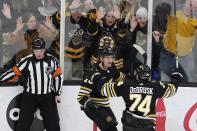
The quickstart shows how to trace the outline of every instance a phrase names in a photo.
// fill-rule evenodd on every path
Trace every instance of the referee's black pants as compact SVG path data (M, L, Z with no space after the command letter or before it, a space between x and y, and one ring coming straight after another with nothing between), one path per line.
M19 119L16 125L16 131L29 131L34 118L34 114L37 108L39 108L41 112L42 118L43 116L44 127L45 127L47 131L60 131L59 118L57 107L57 106L55 102L54 95L51 93L44 95L36 95L25 92L23 92L21 96L20 105L20 110Z

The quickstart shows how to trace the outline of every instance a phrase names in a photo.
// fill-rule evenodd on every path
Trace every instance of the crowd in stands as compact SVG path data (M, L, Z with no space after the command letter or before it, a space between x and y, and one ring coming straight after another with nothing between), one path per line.
M115 53L113 62L117 69L129 77L133 77L133 72L136 67L141 64L147 64L147 60L151 55L147 53L147 44L152 44L152 49L151 68L153 80L159 80L168 81L172 70L178 66L183 69L184 78L184 82L195 82L197 79L197 68L194 66L197 61L196 47L195 43L197 25L197 21L196 17L197 13L197 0L186 0L183 2L177 3L177 9L174 11L174 6L171 2L167 2L158 1L154 3L152 29L152 43L147 43L148 17L148 2L145 0L66 0L65 9L66 7L65 17L66 27L64 36L60 36L60 24L61 16L60 12L61 0L15 0L7 1L3 0L0 4L1 8L0 19L0 70L3 72L11 68L24 57L32 53L32 40L38 37L42 37L46 43L48 53L50 53L59 59L61 49L60 44L65 44L64 55L65 59L64 80L81 80L87 69L89 69L90 65L97 63L98 59L98 50L102 47L110 47ZM65 43L60 43L60 37L65 37Z

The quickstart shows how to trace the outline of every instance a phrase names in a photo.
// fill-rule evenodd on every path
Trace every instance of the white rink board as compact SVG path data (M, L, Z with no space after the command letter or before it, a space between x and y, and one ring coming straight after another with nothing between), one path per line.
M166 131L185 131L184 126L184 122L185 116L189 109L193 106L193 111L191 112L190 110L190 116L191 116L189 120L185 122L185 126L190 128L193 131L197 131L197 121L196 123L197 117L197 88L180 87L177 93L174 97L166 99L165 98L166 112ZM60 118L61 131L93 131L93 125L92 121L90 121L80 109L80 106L76 99L79 90L79 86L64 86L61 98L61 102L58 106ZM8 106L10 102L15 96L21 92L22 92L22 88L18 87L0 87L0 115L1 113L0 122L0 126L2 131L12 131L7 121L6 113ZM119 131L122 131L122 125L120 121L122 113L122 111L125 107L124 103L122 98L114 98L112 99L111 100L111 106L119 122L119 123L118 127ZM35 130L30 130L33 131Z
M173 128L173 131L189 131L188 128L184 129L184 124L189 127L190 127L191 131L197 131L197 88L180 87L176 95L170 98L166 99L165 98L166 114L166 119L167 117L166 124L166 131L171 131ZM184 119L186 119L189 117L185 115L187 114L187 112L193 107L194 112L190 112L191 114L190 120L189 121L184 123Z

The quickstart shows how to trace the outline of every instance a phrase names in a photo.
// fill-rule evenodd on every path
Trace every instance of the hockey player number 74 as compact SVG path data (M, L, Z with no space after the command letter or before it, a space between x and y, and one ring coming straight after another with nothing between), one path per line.
M136 110L137 107L137 110L144 113L143 116L146 116L150 111L150 107L152 96L150 95L146 95L146 96L142 101L142 95L140 94L130 94L130 99L131 101L134 100L133 104L131 105L129 110L131 111L131 112Z

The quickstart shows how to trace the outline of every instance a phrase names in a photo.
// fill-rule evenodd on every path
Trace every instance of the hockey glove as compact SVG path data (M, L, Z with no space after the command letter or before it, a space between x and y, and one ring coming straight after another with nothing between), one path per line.
M97 104L96 106L96 102L95 104L91 99L88 99L84 104L84 108L87 109L91 109L89 108L94 109L98 110L99 106Z
M177 68L176 68L172 71L171 76L171 81L177 83L178 84L182 81L183 77L183 74L181 70Z

